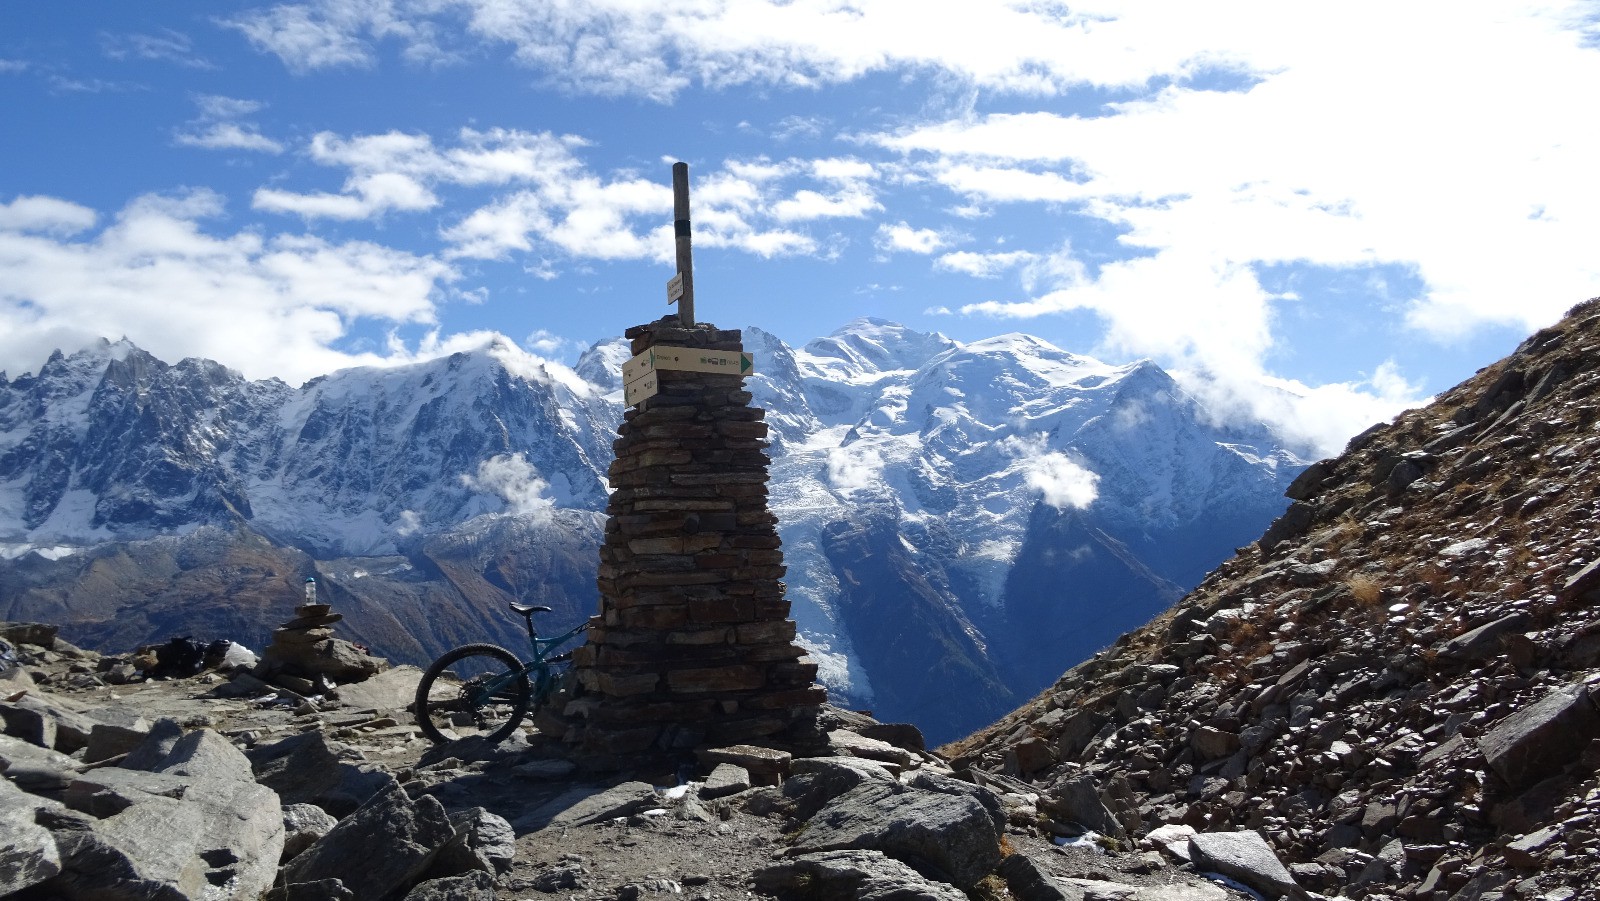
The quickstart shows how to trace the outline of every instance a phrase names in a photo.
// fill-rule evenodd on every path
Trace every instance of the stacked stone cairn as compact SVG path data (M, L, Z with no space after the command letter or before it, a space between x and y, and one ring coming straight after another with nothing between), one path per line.
M765 412L752 406L741 375L657 369L658 392L625 413L609 474L612 491L598 573L601 609L573 663L581 694L565 708L570 724L565 737L578 759L599 766L644 755L680 756L694 748L739 743L807 749L825 740L815 722L826 691L814 682L818 667L797 644L781 577L785 574L776 517L768 510ZM654 347L687 348L697 352L742 351L741 333L704 324L685 329L671 316L627 331L635 356Z
M336 685L362 681L389 668L387 660L370 655L365 648L334 637L332 626L344 617L331 611L331 604L316 602L315 579L307 579L307 602L295 608L295 618L281 624L273 633L271 645L265 650L254 673L256 677L304 695L325 694Z

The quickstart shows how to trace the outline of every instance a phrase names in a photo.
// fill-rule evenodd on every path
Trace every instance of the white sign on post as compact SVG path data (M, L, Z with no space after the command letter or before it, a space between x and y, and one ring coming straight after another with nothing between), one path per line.
M669 305L675 303L682 297L684 291L684 278L682 272L679 272L667 281L667 297Z

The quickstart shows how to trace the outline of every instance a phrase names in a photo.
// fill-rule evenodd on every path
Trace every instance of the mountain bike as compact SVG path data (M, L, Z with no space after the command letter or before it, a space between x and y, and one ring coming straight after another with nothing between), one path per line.
M553 655L549 652L573 639L589 627L588 620L556 638L539 638L533 622L533 614L551 611L549 606L530 606L511 603L510 610L524 617L533 657L525 662L500 646L484 643L469 644L448 651L427 668L417 688L414 710L418 726L433 743L444 743L476 734L495 744L509 736L530 714L544 704L557 689L572 651Z

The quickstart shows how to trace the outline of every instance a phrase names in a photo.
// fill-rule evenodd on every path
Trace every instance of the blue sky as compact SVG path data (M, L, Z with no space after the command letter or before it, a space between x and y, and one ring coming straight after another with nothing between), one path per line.
M343 365L406 362L506 334L532 353L570 363L587 344L662 315L672 266L670 162L692 166L698 317L726 327L758 325L797 345L868 314L968 341L1019 330L1112 362L1151 356L1227 408L1253 412L1324 451L1371 422L1457 382L1600 288L1600 6L1593 2L1349 4L962 2L799 0L562 3L555 0L319 0L275 5L210 2L0 4L0 371L35 371L51 348L124 335L161 357L210 356L253 376L302 380Z

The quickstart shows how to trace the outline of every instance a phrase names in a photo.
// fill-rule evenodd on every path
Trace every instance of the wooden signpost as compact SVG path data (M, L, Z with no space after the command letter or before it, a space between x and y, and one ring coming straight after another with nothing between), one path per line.
M753 372L753 354L740 351L713 351L656 344L627 362L622 369L625 403L631 407L656 395L661 390L657 373L666 370L744 376ZM673 164L674 220L678 271L667 283L667 301L678 305L680 327L694 328L694 296L690 231L687 163Z
M669 303L678 302L680 324L687 329L695 326L695 320L689 202L688 164L679 161L672 166L674 198L674 227L676 247L677 274L668 284ZM674 298L674 288L673 281L677 282L678 297Z

